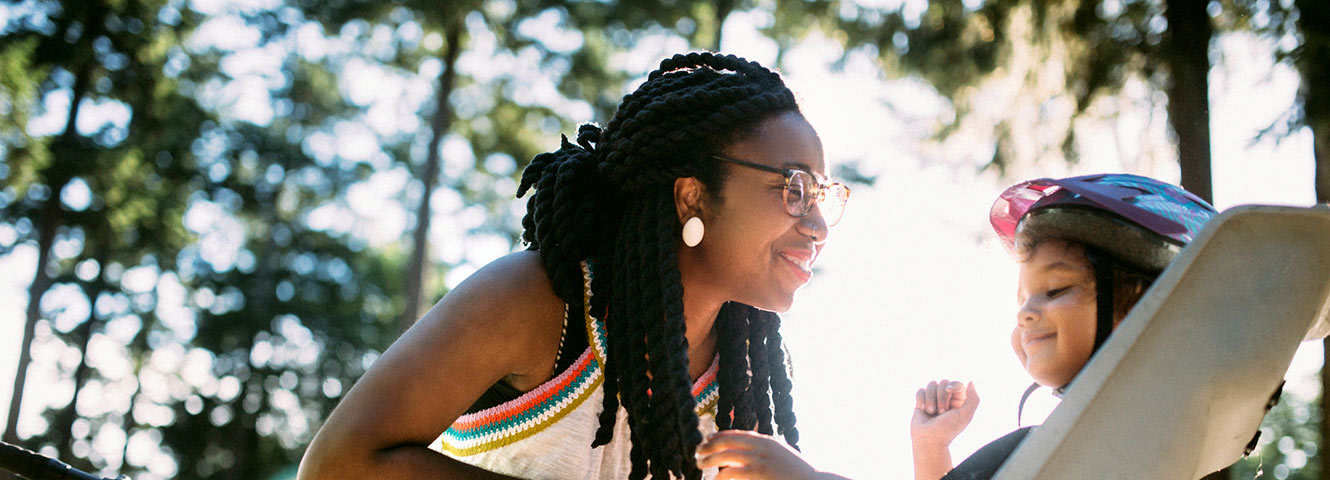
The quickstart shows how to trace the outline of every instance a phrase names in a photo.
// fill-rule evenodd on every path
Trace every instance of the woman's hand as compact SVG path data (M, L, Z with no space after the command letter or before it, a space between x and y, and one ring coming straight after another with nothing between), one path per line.
M979 404L979 397L972 381L967 385L960 382L944 380L931 382L916 392L916 404L910 426L911 437L916 479L938 479L953 467L948 446L971 421Z
M698 466L703 469L715 467L721 468L716 480L738 479L761 480L827 480L845 478L831 474L817 471L802 458L799 453L774 437L746 430L726 430L712 435L697 448Z

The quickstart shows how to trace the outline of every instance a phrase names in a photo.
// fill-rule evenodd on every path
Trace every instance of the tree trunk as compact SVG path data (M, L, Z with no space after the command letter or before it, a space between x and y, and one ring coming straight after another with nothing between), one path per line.
M264 466L259 464L260 456L258 451L259 437L256 428L256 422L259 413L268 409L268 395L263 386L264 377L270 373L265 369L253 368L248 379L242 381L240 391L232 403L233 419L224 427L228 446L234 457L234 464L222 472L218 477L228 480L241 480L261 478ZM258 395L259 401L257 407L252 413L245 408L246 398L251 395ZM253 345L250 341L247 351L252 350Z
M60 440L57 444L57 457L75 466L89 471L92 466L86 459L76 460L72 454L74 439L73 424L78 417L77 404L91 372L88 354L91 337L96 329L99 320L94 307L83 324L78 327L72 339L79 342L80 360L74 374L74 391L69 404L57 414L50 431L54 435L60 435ZM84 287L84 291L90 305L96 305L98 297L108 289L109 281L106 276L106 265L109 260L109 251L107 237L109 225L95 225L98 249L94 260L100 266L98 276Z
M38 243L39 254L34 278L30 286L23 337L19 350L20 355L15 377L3 441L16 445L20 440L16 430L23 397L27 371L31 360L30 348L35 336L35 326L40 316L40 308L39 301L50 286L52 278L46 273L46 266L50 261L50 250L53 243L60 210L57 198L48 198L43 214L44 220L39 230Z
M1330 84L1330 32L1330 4L1317 0L1296 0L1295 4L1299 14L1297 24L1304 40L1297 62L1301 77L1300 93L1307 125L1311 128L1314 137L1315 195L1318 203L1330 203Z
M738 0L720 0L715 3L715 19L714 30L712 33L711 44L707 47L712 51L719 52L721 48L723 36L723 26L727 18L738 5Z
M255 427L258 416L267 410L269 396L264 384L266 377L272 373L267 366L261 367L251 361L256 342L254 333L271 327L271 323L279 311L275 294L277 283L277 268L281 263L282 250L271 235L266 235L257 249L257 267L252 275L253 282L245 292L245 297L252 307L247 313L267 324L253 324L242 337L236 339L238 344L232 351L241 353L235 357L246 365L240 371L248 371L248 376L240 379L240 390L230 404L232 415L230 422L218 429L225 434L223 443L233 456L233 463L214 477L226 480L242 480L260 477L263 467L260 463L259 438ZM256 204L262 206L255 212L263 224L273 226L285 223L275 203L281 184L259 183L255 191ZM258 401L252 412L246 409L247 398L255 394Z
M139 380L139 375L142 370L143 362L134 362L134 366L132 372L134 380L134 390L130 393L128 402L129 408L121 413L121 429L123 430L126 440L119 451L120 457L119 469L122 473L129 470L128 459L129 442L128 439L132 438L137 429L138 425L133 416L134 406L142 390L142 386ZM107 460L109 464L110 459L108 455Z
M1167 0L1165 14L1168 26L1163 58L1168 63L1170 78L1167 94L1169 120L1177 137L1181 184L1186 189L1213 204L1208 97L1209 48L1213 34L1213 27L1207 12L1208 0ZM1203 477L1205 480L1230 478L1232 474L1228 467Z
M90 372L90 367L87 353L91 335L93 334L94 314L90 314L89 318L75 330L72 338L80 344L81 359L73 375L74 391L69 404L57 412L51 427L49 440L56 440L56 457L78 468L88 468L87 462L81 462L74 460L72 453L72 446L74 442L73 423L78 417L76 406L82 389L85 385ZM95 297L91 297L90 303L95 302Z
M424 188L416 213L416 228L413 234L413 250L409 260L407 277L405 283L405 308L398 322L399 332L405 332L420 316L425 279L425 271L428 260L428 234L431 217L430 201L439 175L440 154L439 149L442 139L450 130L453 114L449 98L455 82L456 62L461 50L460 43L463 24L458 20L448 27L443 69L439 78L439 89L436 96L436 110L431 122L432 134L423 171L420 178Z
M1315 168L1314 181L1316 203L1330 203L1330 88L1326 82L1330 81L1330 5L1322 0L1295 0L1295 5L1298 11L1297 26L1303 38L1303 44L1295 62L1302 78L1299 94L1303 106L1304 120L1313 133L1313 152ZM1317 445L1330 445L1330 399L1327 391L1330 381L1330 337L1323 340L1323 365L1319 375L1322 387L1319 403L1321 414ZM1330 480L1330 462L1325 461L1326 455L1317 455L1320 460L1319 479Z
M1213 31L1207 11L1208 0L1168 0L1165 12L1168 28L1164 54L1171 76L1167 92L1169 120L1177 137L1182 186L1205 200L1212 202L1211 165L1208 94L1209 48Z
M51 147L55 162L44 173L50 192L43 206L38 228L38 258L26 308L24 334L19 349L19 356L3 441L15 444L19 442L16 428L21 410L27 371L31 360L30 348L35 336L35 326L40 317L40 300L51 285L53 280L46 270L51 260L51 250L58 227L63 223L64 212L59 199L60 193L72 177L67 164L74 160L79 141L75 125L79 113L81 101L86 95L90 85L91 69L85 65L77 74L72 91L70 109L63 132Z
M1330 401L1326 394L1326 386L1330 384L1330 368L1325 367L1330 363L1330 337L1322 340L1323 354L1323 366L1319 374L1322 390L1319 402L1321 413L1316 446L1326 445L1327 438L1330 438L1330 417L1325 413L1330 406ZM1320 464L1318 478L1322 480L1330 480L1330 462L1326 461L1324 456L1317 455Z
M1315 194L1317 203L1330 204L1330 119L1321 120L1320 125L1313 128L1314 142L1315 181ZM1325 89L1324 85L1318 88Z

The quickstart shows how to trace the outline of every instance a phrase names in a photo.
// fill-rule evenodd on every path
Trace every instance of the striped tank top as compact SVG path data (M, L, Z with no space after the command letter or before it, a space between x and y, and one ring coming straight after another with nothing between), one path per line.
M627 478L631 468L631 443L626 411L620 408L612 440L605 446L589 448L600 425L599 414L603 407L603 368L605 356L606 332L604 323L590 315L590 272L584 261L584 326L589 346L569 368L538 387L504 403L459 417L430 447L463 462L495 472L526 479L573 480ZM714 359L711 365L692 387L701 432L705 436L716 431L714 418L718 393L716 378L719 363ZM704 479L717 475L714 468L703 472ZM566 325L569 334L583 328Z

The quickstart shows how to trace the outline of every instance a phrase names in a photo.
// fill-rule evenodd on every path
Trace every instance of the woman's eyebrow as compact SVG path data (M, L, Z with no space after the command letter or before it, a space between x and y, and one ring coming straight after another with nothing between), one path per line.
M788 162L780 165L780 168L800 170L815 175L818 181L824 181L831 177L814 171L810 165L804 163L794 162Z

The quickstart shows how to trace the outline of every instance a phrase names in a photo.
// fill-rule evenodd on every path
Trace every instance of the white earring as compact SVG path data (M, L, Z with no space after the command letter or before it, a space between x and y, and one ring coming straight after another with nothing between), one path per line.
M705 229L702 220L695 216L690 218L683 224L682 237L684 244L690 247L695 247L702 241Z

